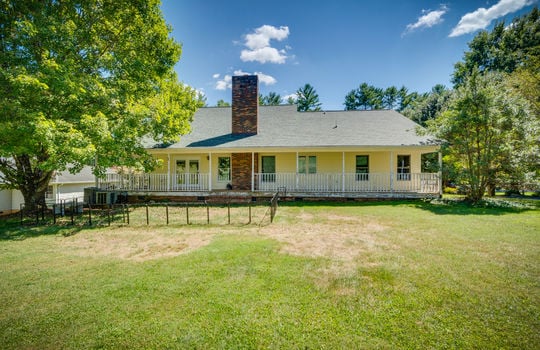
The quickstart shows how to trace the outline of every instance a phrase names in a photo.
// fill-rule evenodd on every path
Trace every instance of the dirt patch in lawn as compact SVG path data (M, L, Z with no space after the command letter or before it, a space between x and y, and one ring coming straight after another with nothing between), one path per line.
M294 225L286 223L276 223L266 227L260 231L263 235L268 236L284 243L282 250L287 253L295 255L318 257L324 257L341 261L352 261L362 254L390 246L378 235L387 228L377 221L353 216L345 216L329 215L316 222L309 220L300 220Z
M178 226L157 227L147 226L127 226L85 231L69 237L63 237L61 243L65 248L65 253L83 256L107 256L136 261L141 261L176 256L194 251L209 244L217 234L236 234L259 235L282 242L282 252L292 255L327 258L337 263L340 270L347 266L353 266L359 259L368 264L367 259L370 253L393 248L385 238L384 232L387 228L374 218L351 215L341 215L331 212L316 215L312 213L302 211L293 217L293 223L287 220L260 227L256 225L237 226L225 225L192 227ZM292 214L282 210L281 214L285 216Z
M142 261L175 256L193 251L209 244L214 236L213 232L201 232L202 230L191 233L180 232L176 233L163 232L149 228L144 230L140 229L134 229L126 227L110 230L97 232L93 231L68 237L62 239L62 243L74 253L81 256L107 256L136 261Z

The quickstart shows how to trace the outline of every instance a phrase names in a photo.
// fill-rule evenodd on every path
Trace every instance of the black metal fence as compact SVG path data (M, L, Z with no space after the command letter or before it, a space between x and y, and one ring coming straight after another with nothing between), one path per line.
M117 225L172 225L213 224L219 225L232 224L243 224L248 225L254 223L260 225L271 223L276 215L278 195L277 193L270 201L260 202L245 201L241 202L212 202L208 201L200 202L177 202L133 204L120 204L93 206L75 201L65 201L47 206L38 206L36 210L29 211L22 205L19 213L21 225L36 225L43 224L104 226Z

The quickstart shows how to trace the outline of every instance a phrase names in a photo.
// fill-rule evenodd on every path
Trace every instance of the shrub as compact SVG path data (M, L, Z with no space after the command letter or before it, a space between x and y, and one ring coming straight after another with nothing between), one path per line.
M443 191L443 193L448 194L458 194L458 189L454 187L445 187Z

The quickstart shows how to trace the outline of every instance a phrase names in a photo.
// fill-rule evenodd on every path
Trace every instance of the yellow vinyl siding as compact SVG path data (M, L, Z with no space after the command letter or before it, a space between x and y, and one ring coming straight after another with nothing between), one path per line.
M275 156L276 164L276 173L292 173L296 172L296 153L259 153L259 168L258 172L261 172L262 162L261 163L262 156Z
M356 159L356 155L365 155L369 156L369 173L383 173L396 172L397 160L398 155L410 155L411 159L411 173L421 173L421 154L436 150L427 149L405 148L400 149L375 151L373 149L366 151L361 149L345 151L345 173L355 173ZM305 151L297 152L293 150L285 151L281 151L255 152L258 157L258 168L254 172L261 172L261 156L274 156L276 160L276 173L293 173L297 172L297 156L317 156L317 173L341 173L343 168L342 157L344 152ZM186 160L195 159L199 161L199 169L200 173L209 173L209 161L208 157L209 153L179 153L170 153L170 170L172 175L175 171L176 160L184 159ZM222 153L212 153L212 188L221 188L220 184L227 185L217 180L218 157L231 157L231 153L224 152ZM161 161L161 165L152 172L156 174L166 174L168 169L168 154L158 153L153 155Z
M314 155L317 156L317 173L332 173L341 172L342 168L342 153L327 152L321 152L319 153L307 153L304 155ZM305 154L301 154L299 155L303 155Z
M360 150L353 152L345 152L345 173L356 173L356 155L367 155L369 158L369 173L386 173L390 172L389 166L390 158L390 153L386 151L382 152L364 152ZM339 171L341 171L341 167L340 165Z
M158 155L154 155L154 157L160 161L159 166L151 173L160 174L167 174L168 168L168 159L167 155L164 155L160 154Z

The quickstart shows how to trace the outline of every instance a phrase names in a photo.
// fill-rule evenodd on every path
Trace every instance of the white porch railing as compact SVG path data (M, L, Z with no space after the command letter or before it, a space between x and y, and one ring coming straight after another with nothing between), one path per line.
M259 173L255 175L255 189L261 191L276 191L281 188L286 188L288 192L405 192L428 193L439 193L439 174L433 173L396 174L386 173L371 173L367 174L345 173L325 173L311 174L279 173L271 174Z
M433 194L439 193L439 175L435 173L415 173L411 174L381 173L358 174L354 173L326 173L308 174L286 173L255 173L254 178L254 191L263 191L274 192L285 187L288 192L340 193L345 192L407 192ZM105 190L117 190L141 192L209 191L209 173L198 174L107 174L105 178L99 180L98 187Z
M141 192L157 192L180 191L205 191L209 190L209 178L208 174L202 174L174 174L170 175L166 174L106 174L106 177L98 180L98 188L108 190L117 190Z

